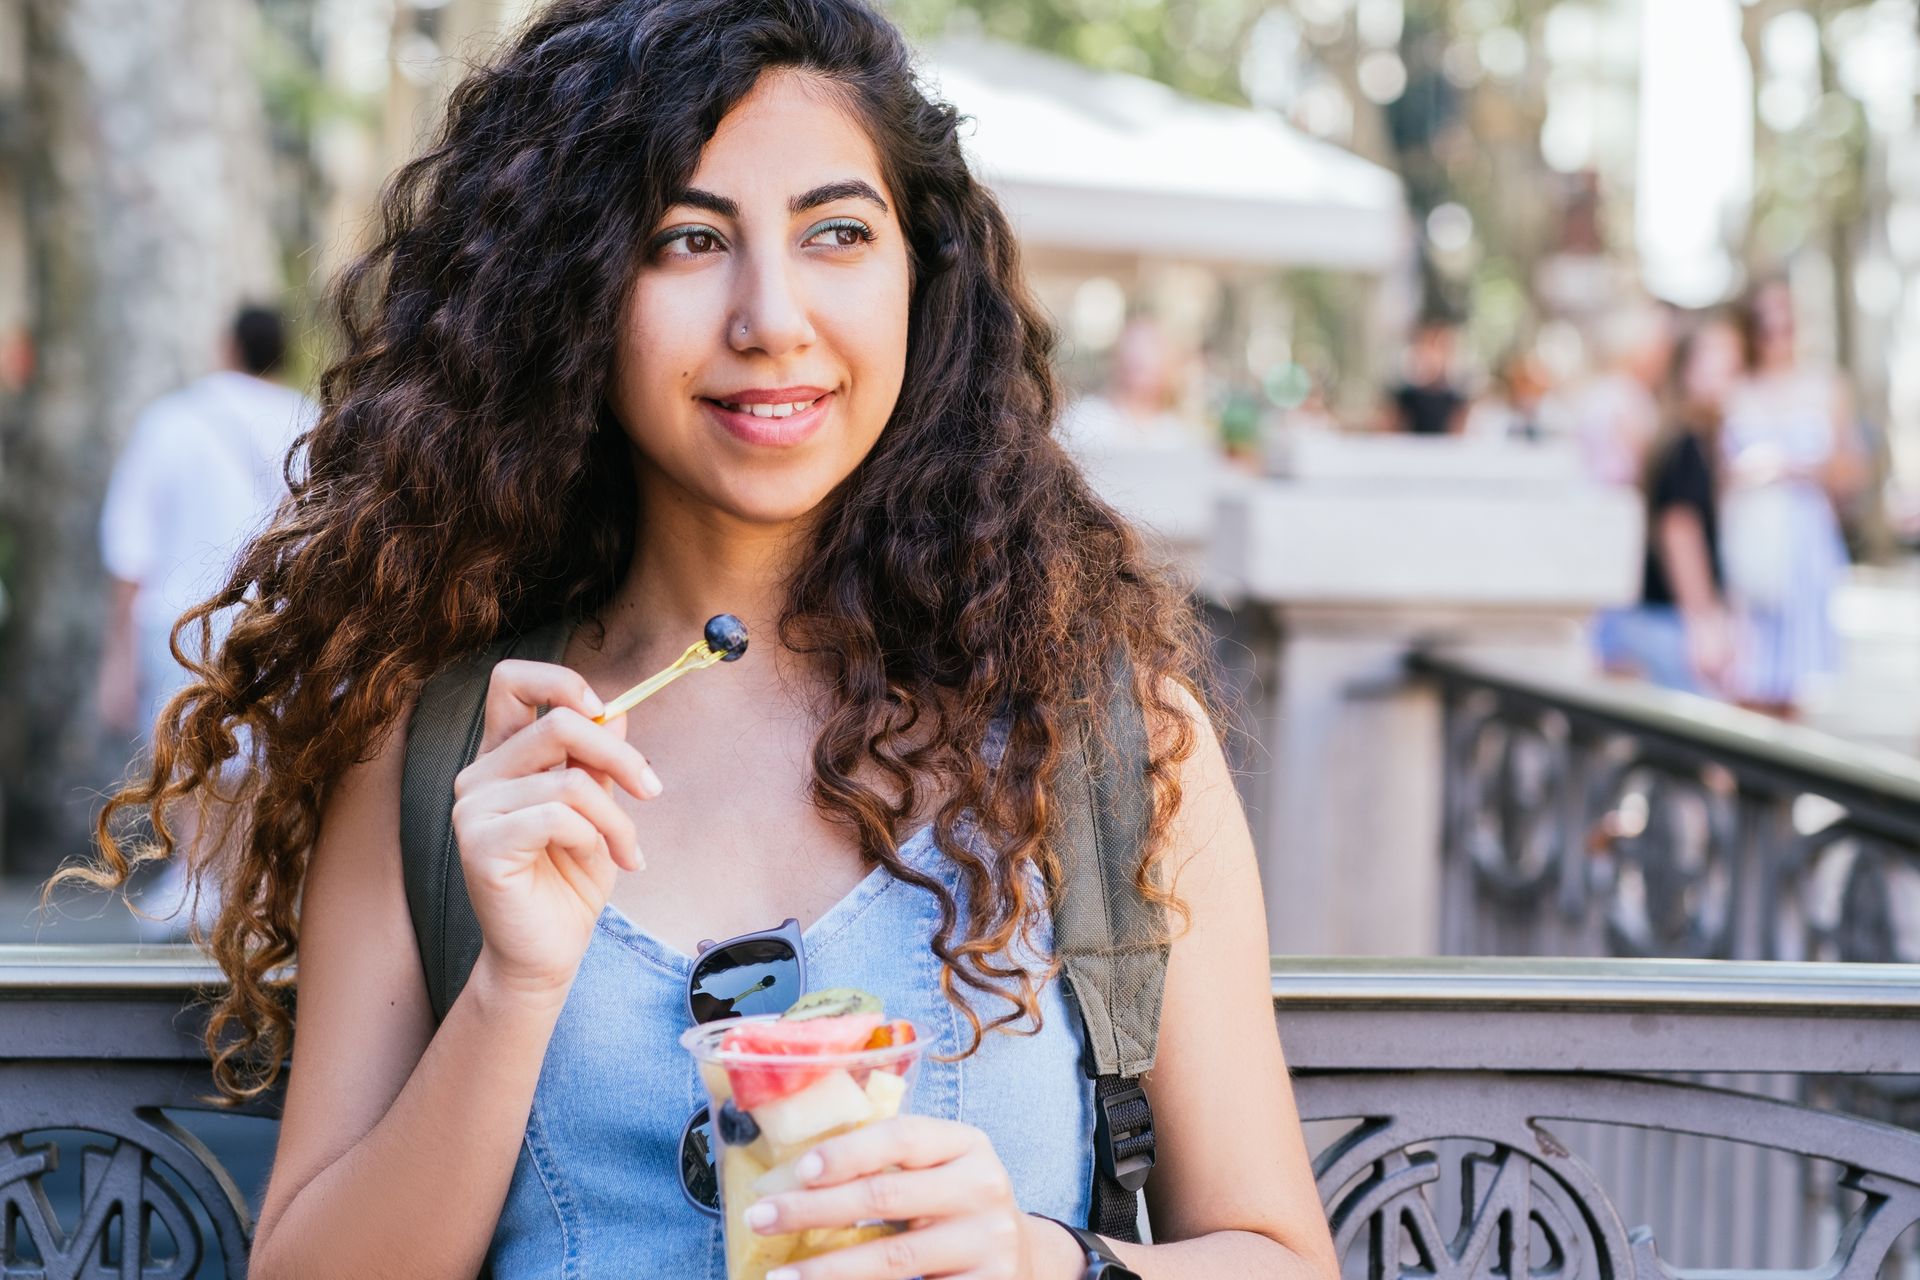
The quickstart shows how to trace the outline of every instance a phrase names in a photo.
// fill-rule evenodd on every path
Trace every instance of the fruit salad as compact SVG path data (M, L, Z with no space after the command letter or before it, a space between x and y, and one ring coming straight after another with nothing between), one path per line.
M770 1269L883 1236L896 1228L882 1222L773 1235L758 1234L742 1220L746 1210L763 1197L800 1187L793 1164L823 1140L899 1114L922 1046L911 1022L886 1019L878 999L862 991L838 989L810 994L779 1017L741 1018L694 1028L682 1040L695 1055L710 1096L729 1280L762 1280Z

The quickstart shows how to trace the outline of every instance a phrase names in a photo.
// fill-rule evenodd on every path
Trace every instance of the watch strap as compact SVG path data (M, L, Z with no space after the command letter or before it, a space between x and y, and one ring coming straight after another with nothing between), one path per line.
M1139 1280L1138 1274L1125 1266L1104 1239L1092 1232L1051 1217L1045 1219L1053 1222L1070 1233L1081 1247L1086 1257L1087 1265L1082 1280Z

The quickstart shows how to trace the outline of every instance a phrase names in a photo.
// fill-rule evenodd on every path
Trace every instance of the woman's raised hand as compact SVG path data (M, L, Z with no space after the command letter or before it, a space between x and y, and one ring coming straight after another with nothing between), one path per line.
M626 741L624 716L596 725L603 704L580 675L562 666L507 659L494 667L485 705L482 738L476 758L455 778L452 820L467 886L484 941L476 972L518 993L565 998L620 869L638 870L643 866L632 821L613 798L615 786L643 799L660 795L662 783L642 755Z

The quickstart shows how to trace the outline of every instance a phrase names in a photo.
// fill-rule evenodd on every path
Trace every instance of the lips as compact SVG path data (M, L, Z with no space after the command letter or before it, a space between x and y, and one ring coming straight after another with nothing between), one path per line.
M765 418L784 418L811 408L819 397L811 397L802 402L766 403L756 403L717 401L723 408L736 412L747 412L756 417Z
M772 447L791 447L810 437L824 424L834 397L833 393L811 388L783 388L774 390L731 393L723 399L702 397L701 404L711 418L731 436L748 445Z

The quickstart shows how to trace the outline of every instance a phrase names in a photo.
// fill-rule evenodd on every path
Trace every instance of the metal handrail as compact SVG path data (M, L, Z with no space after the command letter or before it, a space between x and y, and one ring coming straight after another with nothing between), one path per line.
M1272 994L1277 1006L1300 1007L1364 1003L1372 1006L1561 1009L1586 1006L1657 1011L1726 1012L1767 1008L1785 1015L1830 1012L1837 1009L1920 1017L1920 965L1563 957L1338 957L1274 956L1271 961ZM222 988L225 976L206 954L190 944L0 944L0 993L121 996L149 992L185 995Z
M1782 776L1845 803L1861 799L1882 810L1891 804L1915 806L1914 822L1920 823L1920 761L1885 748L1846 741L1819 730L1788 723L1699 696L1633 682L1578 680L1491 664L1425 649L1406 660L1410 673L1453 685L1484 687L1512 699L1589 718L1606 727L1706 754L1728 765Z
M1693 1071L1723 1069L1881 1074L1920 1071L1920 966L1860 964L1555 958L1356 958L1274 957L1270 979L1273 1005L1291 1065L1304 1071L1462 1069L1582 1071ZM225 978L192 946L0 945L0 1057L152 1057L177 1061L197 1058L199 1018L185 1013L218 993ZM93 1017L73 1017L81 1006L115 1006Z
M1367 1005L1371 1007L1536 1010L1607 1009L1648 1013L1749 1013L1760 1009L1781 1017L1828 1015L1837 1012L1920 1019L1920 965L1805 962L1533 957L1404 957L1366 958L1276 957L1273 962L1272 997L1279 1008Z

